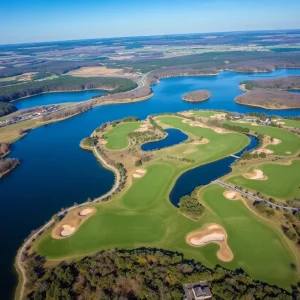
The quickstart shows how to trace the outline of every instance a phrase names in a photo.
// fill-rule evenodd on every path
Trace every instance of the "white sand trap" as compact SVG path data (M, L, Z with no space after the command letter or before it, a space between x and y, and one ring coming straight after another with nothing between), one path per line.
M225 197L231 200L235 199L237 195L238 194L234 191L225 191L224 194Z
M221 128L215 128L214 131L220 134L229 133L227 131Z
M138 168L140 169L136 169L135 172L142 174L144 174L148 171L146 169Z
M284 152L287 154L291 154L291 152L289 151Z
M195 127L207 128L208 126L200 122L196 121L193 121L189 123L190 126Z
M227 116L226 115L225 113L218 113L216 114L212 115L214 116L210 116L210 118L214 118L223 119Z
M99 141L100 145L104 145L107 144L107 141L103 139L102 139Z
M218 234L214 233L216 234L210 234L204 237L200 238L201 239L194 237L196 238L191 238L190 242L192 242L190 243L196 246L199 246L204 245L211 242L220 242L225 240L225 236L222 234Z
M71 235L75 232L75 227L73 227L69 225L63 225L62 227L63 229L60 234L63 237L67 237Z
M89 208L85 208L87 209L83 209L80 213L79 212L80 216L84 216L88 215L93 212L93 209Z
M193 112L183 112L182 115L187 116L193 115Z
M281 143L281 140L274 138L272 143L273 145L277 145L277 144Z
M252 126L258 126L258 124L254 122L255 123L251 123Z
M149 130L153 127L149 124L144 124L139 127L141 128L136 129L135 132L144 132Z
M280 125L284 125L286 123L284 122L276 122L276 124Z
M221 227L219 225L213 224L211 226L210 224L207 228L210 230L218 229Z
M262 171L258 169L257 169L252 173L247 173L243 174L244 177L248 179L257 180L267 180L268 178L268 177L264 175L263 171Z
M141 178L142 176L142 175L135 173L132 175L134 178Z
M192 121L188 119L184 119L183 118L182 123L187 124L188 124Z

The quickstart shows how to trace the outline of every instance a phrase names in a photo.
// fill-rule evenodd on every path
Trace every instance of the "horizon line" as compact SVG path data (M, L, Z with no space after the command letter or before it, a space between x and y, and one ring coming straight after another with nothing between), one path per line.
M227 31L223 31L201 32L179 33L178 34L174 33L159 34L147 35L125 36L100 37L90 38L83 38L75 39L67 40L69 39L63 40L56 40L42 41L36 42L14 43L8 43L4 44L0 43L0 47L5 46L31 45L32 44L43 44L52 43L59 42L57 43L66 42L86 41L99 40L105 40L123 38L142 38L153 37L174 36L193 35L202 34L200 35L206 34L210 34L233 33L254 32L270 32L291 31L296 31L300 30L300 28L285 28L283 29L273 29L251 30L243 30Z

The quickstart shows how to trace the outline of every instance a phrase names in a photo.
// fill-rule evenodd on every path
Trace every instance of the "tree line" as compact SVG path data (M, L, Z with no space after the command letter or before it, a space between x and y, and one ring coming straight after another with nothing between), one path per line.
M184 299L183 284L206 280L215 299L263 299L267 300L274 299L289 300L296 299L298 291L295 285L290 293L276 286L254 280L241 269L232 271L219 266L211 269L198 262L186 259L181 253L153 248L138 248L133 250L118 249L98 252L94 255L67 263L63 262L53 267L46 267L44 258L34 254L26 257L26 280L26 299L31 300L54 299L76 299L80 300L87 299L99 299L103 300L116 299L150 299L154 300L163 299Z

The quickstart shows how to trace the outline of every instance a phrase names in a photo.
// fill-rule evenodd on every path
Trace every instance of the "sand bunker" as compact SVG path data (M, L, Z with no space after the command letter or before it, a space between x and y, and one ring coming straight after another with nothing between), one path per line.
M262 148L264 149L253 150L255 151L251 152L251 154L256 154L254 153L258 154L263 153L267 154L271 154L275 153L271 150L267 149Z
M63 225L62 227L63 229L60 234L63 237L67 237L73 234L74 233L76 228L69 225Z
M214 116L210 116L210 118L224 119L226 117L226 113L218 113L216 114L212 115Z
M104 145L107 144L107 140L103 139L100 139L99 142L100 145Z
M135 132L145 132L149 130L151 130L152 127L151 124L144 124L139 127L141 128L136 129Z
M87 209L83 209L80 213L79 212L80 216L86 216L93 212L93 209L89 208L85 208Z
M193 112L183 112L182 115L186 116L190 116L193 115Z
M80 207L73 209L67 213L65 217L58 223L56 225L53 229L51 233L51 236L55 239L61 239L66 238L70 236L76 232L80 226L96 212L96 208L91 206L89 207L84 207L86 208Z
M138 169L136 169L133 174L132 176L135 178L140 178L144 176L146 174L147 170L140 168Z
M241 196L238 192L232 190L228 190L223 193L224 197L225 197L230 200L238 200L242 197Z
M230 262L233 258L233 254L227 243L227 235L225 229L221 226L217 224L206 225L203 229L189 233L186 237L186 242L190 245L195 247L199 247L204 246L210 243L214 243L219 244L220 248L217 253L217 257L221 260L225 262Z
M276 122L277 125L284 125L286 123L284 122Z
M214 128L214 131L221 134L226 133L227 133L229 132L222 128Z
M287 154L291 154L291 152L289 151L284 152Z
M272 142L273 145L277 145L277 144L281 143L281 140L274 138Z
M253 126L257 126L260 125L254 122L250 124Z
M267 176L262 173L264 172L258 169L257 169L252 172L254 173L244 173L243 176L248 179L257 180L267 180L268 178Z

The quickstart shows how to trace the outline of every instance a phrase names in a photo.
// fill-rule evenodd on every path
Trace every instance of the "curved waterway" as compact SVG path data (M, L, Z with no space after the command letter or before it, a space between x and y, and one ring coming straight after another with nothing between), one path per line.
M174 186L170 194L170 199L173 205L178 206L181 197L191 193L196 187L209 184L210 182L219 178L227 174L231 171L231 164L238 159L231 156L203 165L190 170L184 173L179 177ZM249 135L250 143L241 151L235 154L236 156L240 156L246 151L250 151L258 146L258 141L256 137Z
M300 115L300 110L283 110L277 111L245 106L237 104L233 101L235 97L243 92L238 89L239 83L244 80L287 76L300 75L300 70L292 69L285 70L281 69L270 73L242 74L231 72L222 72L218 76L196 77L186 77L162 79L159 84L152 86L154 95L151 99L140 102L125 104L100 106L64 121L51 124L32 130L27 136L13 144L11 153L8 157L18 157L21 161L21 165L0 180L0 194L2 214L0 220L0 234L2 241L0 267L0 279L3 284L1 290L1 299L11 299L16 280L13 264L15 255L22 242L30 232L43 224L63 207L71 206L75 202L79 203L84 201L89 197L93 198L105 193L111 189L115 178L112 173L101 166L91 152L85 151L79 148L80 140L89 135L96 127L105 122L120 119L127 116L137 116L144 120L149 114L169 112L175 112L192 109L221 109L236 112L264 112L284 116L295 116ZM182 95L197 89L208 89L212 95L209 100L201 103L193 103L182 101ZM47 103L55 103L56 97L61 96L65 97L62 102L69 102L68 93L53 93ZM31 98L20 100L30 105ZM45 105L43 96L38 104ZM76 95L80 96L82 92L77 92Z
M142 151L148 151L159 150L164 148L173 146L181 143L188 139L188 136L180 130L172 128L168 128L170 129L164 129L167 134L167 136L166 137L160 140L146 143L141 146Z
M69 102L79 102L83 101L88 100L94 96L102 95L105 92L101 90L86 90L88 91L70 92L60 92L41 94L28 98L24 98L13 102L14 106L15 106L19 109L23 109L30 108L43 105L58 104Z

